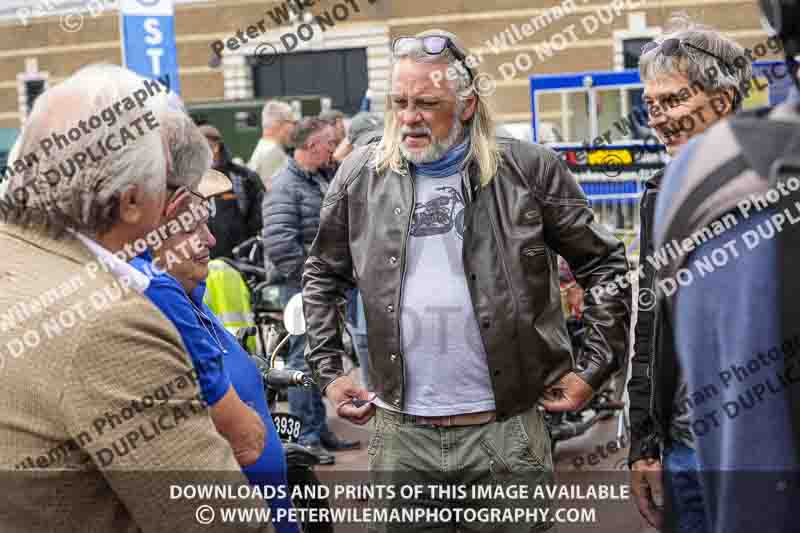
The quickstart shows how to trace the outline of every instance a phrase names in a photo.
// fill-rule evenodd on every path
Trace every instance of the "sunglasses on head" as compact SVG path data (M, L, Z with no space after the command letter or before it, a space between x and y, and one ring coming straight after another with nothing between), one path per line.
M714 58L718 61L730 71L734 71L733 67L727 62L719 56L709 51L680 39L674 38L670 38L659 43L652 41L644 45L641 50L642 56L659 47L661 53L666 56L673 56L679 54L681 49L690 48Z
M399 37L394 40L392 46L392 51L394 55L398 55L402 54L403 50L417 42L421 42L423 50L430 55L440 55L446 50L450 50L456 59L462 63L470 78L470 82L474 81L474 76L471 70L466 63L466 55L459 49L455 45L449 37L442 35L430 35L423 37Z

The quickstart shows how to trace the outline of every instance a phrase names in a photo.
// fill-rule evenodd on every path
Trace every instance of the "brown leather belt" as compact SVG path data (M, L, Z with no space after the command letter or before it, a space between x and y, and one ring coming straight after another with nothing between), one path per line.
M484 412L472 413L455 415L427 417L397 413L392 413L392 415L401 415L402 422L417 425L426 425L438 427L469 426L486 424L496 420L496 415L495 411L486 411Z

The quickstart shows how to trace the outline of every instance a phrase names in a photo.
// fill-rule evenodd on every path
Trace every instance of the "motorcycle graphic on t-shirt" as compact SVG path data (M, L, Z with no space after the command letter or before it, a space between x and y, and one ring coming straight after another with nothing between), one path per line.
M461 194L456 188L447 186L435 189L447 194L438 196L424 203L416 203L412 217L410 235L414 237L424 237L449 233L455 227L458 237L463 239L464 223L464 209L465 203Z

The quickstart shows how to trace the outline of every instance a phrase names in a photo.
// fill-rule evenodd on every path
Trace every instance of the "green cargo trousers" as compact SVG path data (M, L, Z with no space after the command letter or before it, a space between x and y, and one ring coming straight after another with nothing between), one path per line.
M496 421L481 425L445 427L415 424L414 417L378 408L375 417L375 430L368 449L371 482L375 490L382 486L382 499L371 500L369 507L380 511L387 520L379 522L377 517L369 526L369 531L376 533L431 531L452 533L461 532L495 532L514 533L546 531L554 532L552 517L554 512L552 500L532 497L534 486L554 484L550 439L542 414L535 407L526 412L501 422Z

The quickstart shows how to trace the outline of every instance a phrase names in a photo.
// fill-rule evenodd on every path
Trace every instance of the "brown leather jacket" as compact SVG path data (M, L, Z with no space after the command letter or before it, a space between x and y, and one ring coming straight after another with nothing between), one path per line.
M617 369L627 362L630 312L630 288L595 298L588 289L605 284L626 273L628 267L623 244L595 221L582 190L563 162L549 148L510 139L498 139L502 152L501 166L493 180L481 188L474 163L468 166L462 189L464 200L463 267L486 352L498 419L502 420L533 407L545 387L572 369L596 390ZM303 295L308 337L307 360L322 390L342 373L340 322L336 303L356 284L362 293L368 326L371 383L382 400L402 409L404 402L404 370L399 313L405 265L405 249L415 202L413 179L390 171L377 174L371 161L375 145L359 148L342 163L322 205L320 228L303 271ZM587 289L584 316L588 327L584 351L573 358L560 303L557 253L567 260L579 284Z

